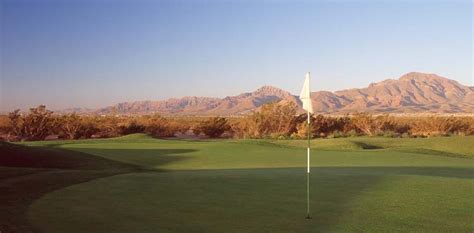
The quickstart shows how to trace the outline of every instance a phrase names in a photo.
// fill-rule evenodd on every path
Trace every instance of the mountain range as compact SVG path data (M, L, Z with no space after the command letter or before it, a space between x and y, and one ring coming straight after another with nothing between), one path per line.
M402 76L398 79L390 79L371 84L367 87L342 90L333 92L325 91L312 92L313 109L318 113L340 113L361 112L384 113L474 113L474 87L463 85L453 80L433 74L412 72ZM247 114L257 110L264 104L272 102L286 103L291 101L301 107L298 97L284 90L270 86L263 86L255 91L225 98L199 97L190 96L181 98L172 98L167 100L126 102L107 107L94 110L70 109L65 112L72 112L102 114L147 114L158 113L164 115L197 115L202 116L219 115L223 116Z

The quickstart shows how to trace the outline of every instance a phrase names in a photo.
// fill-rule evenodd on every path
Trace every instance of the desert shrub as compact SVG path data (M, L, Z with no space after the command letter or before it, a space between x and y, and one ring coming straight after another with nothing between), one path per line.
M143 124L134 119L130 120L128 120L121 124L120 123L119 130L119 131L121 135L125 135L137 133L144 133L146 128Z
M292 138L305 139L310 129L311 137L352 137L361 135L389 137L421 137L461 135L474 135L474 117L447 117L439 116L423 117L383 115L373 115L364 113L342 116L315 115L310 117L312 128L308 129L306 113L297 116L297 106L293 103L273 103L264 105L256 112L246 116L222 118L182 117L163 117L158 115L136 116L87 116L74 114L58 115L42 106L32 108L26 114L16 110L4 116L0 116L0 140L42 140L51 135L58 135L62 138L73 139L96 137L114 137L127 134L144 132L155 137L172 137L179 133L185 133L191 129L196 134L204 134L210 137L220 137L224 134L228 136L232 135L237 138L266 138L281 139Z
M406 132L402 134L401 133L400 137L405 138L409 138L412 136L407 132Z
M19 110L15 110L8 115L10 121L9 128L9 132L13 135L25 140L44 140L48 136L56 132L56 130L59 124L57 118L53 116L53 112L46 109L46 106L42 105L35 108L30 108L28 115L21 115Z
M357 113L352 116L351 121L354 126L361 132L368 136L383 135L390 131L394 133L397 128L397 125L394 118L387 114L375 117L370 114L364 113Z
M447 136L450 134L458 134L462 132L468 132L471 126L468 121L461 118L451 117L426 117L420 118L412 121L411 126L411 131L412 135L419 136Z
M230 130L231 128L228 123L227 119L220 117L214 117L202 122L199 125L193 129L194 133L194 134L198 135L201 133L211 138L216 138L220 137L223 133Z
M383 132L382 136L384 137L393 138L398 137L401 135L393 131L386 131L384 132Z
M10 121L7 115L0 115L0 132L1 134L8 133L9 128L10 126Z
M266 137L270 139L275 139L280 140L289 139L290 137L290 136L285 134L279 133L272 133Z
M77 114L73 113L74 114L70 114L64 115L58 118L59 122L59 134L65 138L70 139L76 139L80 138L80 130L82 126L82 120Z
M256 125L249 116L244 116L246 117L241 117L237 119L229 119L229 125L231 129L230 130L232 133L234 138L257 138L258 134Z
M97 122L96 123L97 129L98 127L98 132L94 135L96 136L105 138L112 137L116 137L121 135L120 132L120 128L119 124L121 120L120 117L116 116L101 116L103 117L99 117L95 118Z
M20 113L20 112L19 108L8 114L9 122L9 133L13 134L12 135L20 137L23 136L22 130L23 128L23 117Z
M307 121L304 121L297 124L297 130L294 134L293 137L295 138L304 139L308 137L308 125Z
M81 117L81 126L78 131L77 134L77 138L91 138L92 136L100 133L100 128L98 124L98 119L94 117L89 117L85 116L87 117Z
M58 118L60 125L57 134L59 134L61 138L72 139L85 139L90 138L94 135L100 137L112 137L121 135L121 128L114 124L119 124L120 120L117 120L112 117L104 117L80 116L74 113L64 115Z
M359 135L357 131L353 129L350 130L345 133L345 135L348 137L355 137Z
M180 122L163 117L158 115L153 115L155 116L150 117L147 122L145 126L145 132L155 137L171 137L175 136L175 134L179 132L182 133L186 132L189 128L189 126L185 124L180 124Z
M469 127L466 133L468 135L474 135L474 117L467 119L465 119L465 121L469 126Z
M395 133L398 135L401 135L406 134L410 135L411 129L409 123L402 121L396 120L395 123L393 131Z
M277 103L272 103L261 106L260 110L247 117L239 124L234 128L236 132L244 137L257 138L271 137L271 135L277 135L290 136L294 132L296 132L296 123L295 118L297 107L294 103L281 104Z
M336 132L339 136L340 135L344 136L346 132L348 132L354 128L350 125L350 119L347 117L333 117L329 116L317 115L312 122L312 130L313 134L317 137L325 137Z
M327 134L327 138L340 138L345 137L345 134L343 132L336 130L332 132L328 135Z

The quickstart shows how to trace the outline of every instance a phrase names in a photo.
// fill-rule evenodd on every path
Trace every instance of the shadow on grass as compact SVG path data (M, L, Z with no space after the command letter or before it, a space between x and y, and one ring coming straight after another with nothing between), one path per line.
M356 141L350 141L362 149L368 150L375 149L384 149L384 148L379 146L373 145L367 143Z
M112 169L137 169L139 167L110 160L84 153L60 149L53 146L39 147L32 147L8 143L4 142L0 142L0 149L2 153L0 157L0 166L7 167L43 168L46 169L70 169L89 170Z
M157 148L143 149L139 148L135 149L117 149L99 148L101 149L93 148L80 148L80 152L91 155L111 161L115 161L140 167L140 168L145 169L157 171L161 171L160 167L167 164L187 159L190 157L184 154L192 153L198 151L195 149L155 149ZM63 149L66 150L74 151L74 149Z
M0 232L37 232L29 224L26 218L26 212L29 205L35 200L47 193L72 185L110 176L121 174L143 172L150 172L150 170L138 165L112 160L102 157L80 152L58 148L54 146L42 147L31 147L3 142L0 142L0 217ZM180 154L192 152L194 150L160 150L158 149L154 151L165 158L157 161L158 165L169 163L187 158L184 156L166 156L166 155L178 153Z

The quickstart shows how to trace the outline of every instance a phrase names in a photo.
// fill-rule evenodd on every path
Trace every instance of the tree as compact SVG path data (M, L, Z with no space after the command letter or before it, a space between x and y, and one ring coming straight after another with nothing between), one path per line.
M27 139L32 140L43 140L49 135L53 133L57 126L57 120L52 116L53 112L49 110L47 110L45 105L41 105L36 108L30 108L30 112L24 119L24 130Z
M57 122L56 118L52 116L53 112L46 109L47 106L41 105L35 108L30 108L29 114L25 116L20 115L19 110L12 111L9 115L11 131L14 135L28 140L43 140L49 135L53 133L57 127Z
M9 122L9 132L15 136L21 136L22 132L21 130L23 125L23 121L22 117L20 113L20 109L16 109L8 114Z
M60 128L65 137L69 139L76 139L80 138L81 135L79 133L81 129L82 125L81 118L75 113L71 113L73 114L63 115L60 119Z

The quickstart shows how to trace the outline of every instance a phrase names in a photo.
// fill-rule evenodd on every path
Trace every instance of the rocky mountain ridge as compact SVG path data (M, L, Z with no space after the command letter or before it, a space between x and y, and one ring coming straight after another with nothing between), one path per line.
M398 79L389 79L371 84L365 88L355 88L332 92L326 91L312 92L312 99L315 112L320 113L339 113L362 112L385 113L474 113L474 87L463 85L453 80L433 74L412 72L402 76ZM301 105L297 96L279 88L268 86L263 86L255 91L233 96L228 96L224 98L202 97L196 97L192 96L155 101L144 101L126 102L92 111L96 114L149 114L158 113L164 115L197 115L202 116L219 115L223 116L247 114L256 110L264 104L272 102L293 102L299 106Z

